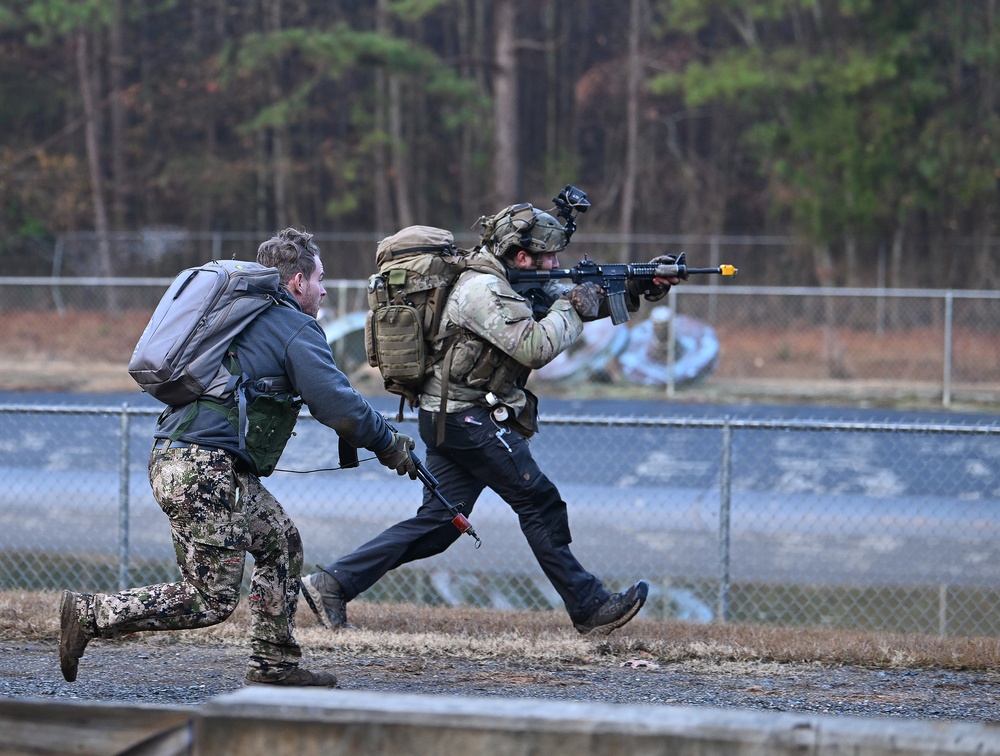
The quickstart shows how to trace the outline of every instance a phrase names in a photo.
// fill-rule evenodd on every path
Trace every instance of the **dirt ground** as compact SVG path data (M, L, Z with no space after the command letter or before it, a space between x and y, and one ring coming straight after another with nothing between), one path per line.
M927 639L820 631L695 625L638 618L607 638L579 637L561 613L516 612L354 603L349 608L355 629L333 632L318 626L307 607L300 605L297 636L304 649L304 665L336 672L342 689L410 693L706 707L908 719L1000 722L1000 655L997 641ZM57 594L0 595L0 696L52 700L124 701L164 705L195 705L242 686L247 652L245 609L214 629L138 635L115 641L92 641L81 661L78 681L65 683L58 668Z

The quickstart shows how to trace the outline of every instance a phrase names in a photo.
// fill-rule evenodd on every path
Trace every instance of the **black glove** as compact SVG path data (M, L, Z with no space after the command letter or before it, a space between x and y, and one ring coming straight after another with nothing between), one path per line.
M648 302L655 302L660 300L665 297L670 288L670 284L657 285L650 281L646 282L630 281L627 286L629 293L637 300L639 296L643 296ZM672 265L677 261L674 255L661 255L650 260L649 263L655 265Z
M564 293L561 297L569 301L584 322L594 321L598 318L601 304L604 298L604 289L594 282L587 282L578 285Z
M417 476L416 466L409 452L415 448L415 441L407 435L397 432L393 432L392 441L386 448L376 454L380 462L385 466L391 469L395 469L398 475L408 474L411 480L415 480Z

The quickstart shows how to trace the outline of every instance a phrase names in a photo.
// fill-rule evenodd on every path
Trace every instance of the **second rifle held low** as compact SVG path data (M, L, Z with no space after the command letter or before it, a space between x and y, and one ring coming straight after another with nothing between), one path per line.
M540 283L560 279L569 279L575 284L590 282L600 285L606 291L612 322L616 325L629 320L630 316L626 304L626 286L629 281L649 282L658 277L687 279L691 274L715 274L727 277L735 276L738 271L733 265L725 264L711 268L692 268L687 266L685 253L680 253L673 264L632 263L602 264L586 259L569 269L535 270L509 269L507 274L512 284Z

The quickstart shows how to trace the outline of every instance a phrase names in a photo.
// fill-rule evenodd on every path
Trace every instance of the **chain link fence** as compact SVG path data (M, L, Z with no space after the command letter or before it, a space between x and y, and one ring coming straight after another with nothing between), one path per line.
M1000 426L705 417L651 419L548 416L532 443L537 459L568 501L576 556L613 590L645 577L653 586L645 614L694 621L836 627L947 635L1000 635ZM177 578L167 520L152 499L145 470L157 407L44 406L0 405L0 583L4 588L108 590ZM296 521L304 537L307 566L331 562L416 510L421 486L366 460L358 469L338 470L336 434L305 416L268 486ZM361 596L361 600L537 609L562 606L534 561L509 508L488 490L469 515L484 544L463 537L444 554L397 569ZM415 435L412 415L400 425Z
M683 419L543 416L543 430L532 442L537 459L569 502L575 554L613 590L645 577L654 587L646 613L689 620L879 629L948 635L1000 635L996 566L999 427L966 425L957 415L945 425L774 420L720 416ZM652 388L641 396L747 402L764 396L945 407L971 402L988 410L1000 403L1000 292L886 289L881 265L870 288L762 287L758 278L781 282L782 265L799 252L785 239L634 237L631 242L576 235L594 259L642 259L684 247L691 265L735 264L741 272L732 283L704 276L674 288L658 307L645 306L627 325L608 330L606 320L591 324L557 370L536 370L537 388L576 398L619 397L631 387ZM158 406L138 394L132 407L0 405L0 587L112 589L176 578L167 522L149 493L146 463ZM124 366L153 309L178 269L224 257L252 259L258 236L153 233L115 241L113 277L95 263L93 239L68 237L57 245L49 276L0 278L0 317L8 322L0 362L8 376L37 363L44 379L57 362L81 375L102 365L128 381ZM305 535L307 567L331 562L416 510L420 486L369 461L356 470L330 472L337 460L335 434L305 416L282 460L284 468L266 481ZM487 491L471 515L484 546L464 537L443 555L393 571L364 595L366 599L538 609L560 604L538 569L508 507ZM368 396L385 396L376 372L367 365L362 335L366 280L330 279L322 318L338 364ZM372 267L374 235L318 235L327 270ZM415 436L412 416L402 426Z
M995 317L1000 291L972 291L762 287L687 283L671 289L669 298L655 306L647 305L625 325L613 328L607 320L587 324L583 340L565 355L568 361L588 360L578 370L557 375L560 387L588 382L588 397L634 385L663 388L668 399L681 390L696 388L704 395L781 396L930 402L946 408L956 403L994 404L1000 401L1000 322ZM84 374L90 363L126 365L133 346L171 278L0 278L0 317L37 314L41 329L58 330L57 344ZM335 280L326 282L328 293L321 316L340 366L353 380L371 381L377 377L368 369L363 342L366 280ZM10 360L15 368L26 359L54 360L64 356L45 351L37 333L21 334L8 330L0 358ZM534 374L541 382L549 379L544 369ZM381 392L379 380L370 384Z
M801 241L784 237L597 234L578 232L560 262L568 268L583 255L600 261L645 260L665 252L685 252L692 267L734 264L740 271L736 279L724 282L715 276L697 276L672 290L667 310L647 306L632 319L628 345L590 324L596 340L614 341L623 352L610 354L607 363L577 372L577 380L662 386L668 395L695 384L711 393L751 396L764 394L929 401L948 407L957 402L1000 402L1000 323L995 316L1000 292L891 288L887 283L894 265L884 249L852 278L871 285L867 288L789 286L812 257ZM0 316L17 313L57 313L65 324L103 316L107 321L92 328L114 329L131 337L113 345L105 332L96 343L91 334L78 333L84 357L123 363L166 286L179 270L221 258L253 259L262 234L227 232L197 233L181 229L150 229L135 233L116 233L103 237L84 232L61 234L37 269L51 271L47 276L0 278ZM337 351L347 368L364 376L364 355L355 325L366 306L365 279L374 268L374 250L380 233L315 233L323 253L328 280L327 321L345 329ZM640 332L654 316L670 324L671 331L644 347ZM21 343L8 332L0 357L30 357L38 345ZM717 339L717 348L686 372L672 361L692 361L707 339ZM468 229L455 235L458 245L472 247L477 235ZM635 363L664 366L661 370L631 370ZM700 325L708 326L696 336L689 332Z

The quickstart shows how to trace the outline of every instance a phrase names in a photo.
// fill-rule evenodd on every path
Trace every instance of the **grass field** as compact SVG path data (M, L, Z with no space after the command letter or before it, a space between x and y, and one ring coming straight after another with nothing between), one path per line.
M358 629L334 636L337 649L362 654L441 655L460 658L506 660L527 658L539 663L588 663L595 654L624 659L636 656L659 663L695 660L736 663L814 663L826 666L849 665L890 669L1000 670L1000 638L954 638L802 628L790 629L757 625L705 625L637 618L623 629L595 645L570 632L564 612L532 612L351 602L350 620ZM58 641L58 592L0 592L0 641ZM202 644L209 641L243 645L249 628L245 601L228 621L211 628L171 634L177 644ZM331 634L320 627L306 607L301 604L298 622L301 642L322 645L330 643Z

